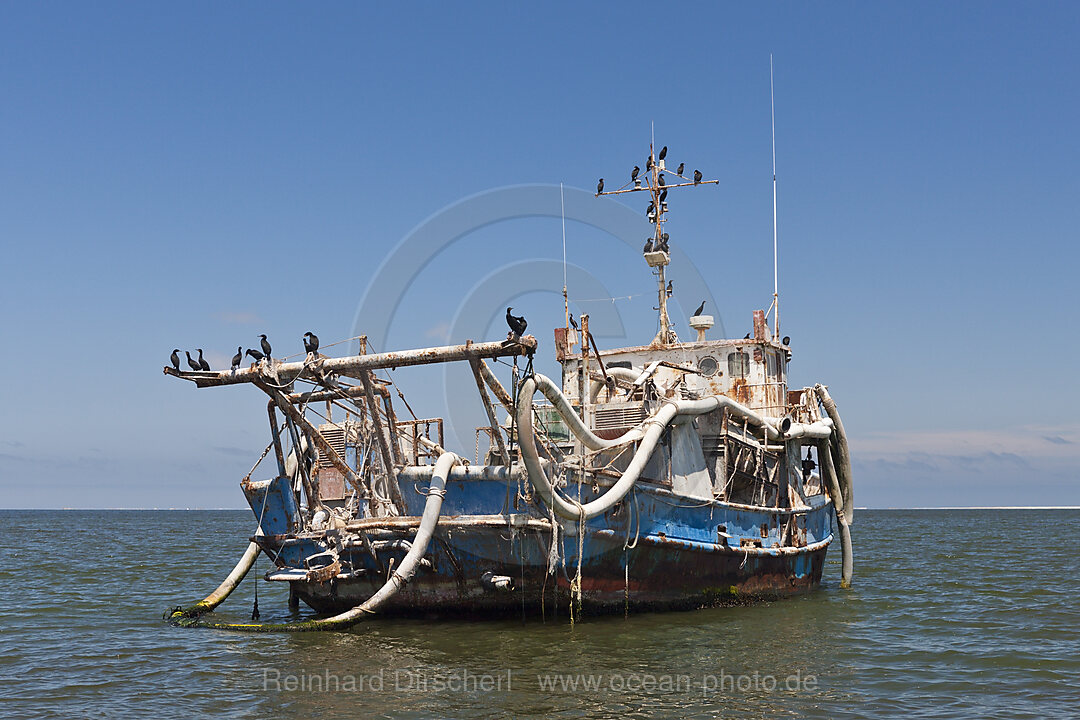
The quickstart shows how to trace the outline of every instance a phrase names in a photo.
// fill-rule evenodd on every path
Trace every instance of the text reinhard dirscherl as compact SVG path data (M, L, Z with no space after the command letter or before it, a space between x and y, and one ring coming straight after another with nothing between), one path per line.
M402 669L365 674L335 673L327 669L322 672L285 672L275 669L263 669L262 674L262 690L311 693L459 693L496 693L528 688L554 694L596 691L722 694L727 693L794 692L812 692L818 689L818 677L798 671L783 677L759 672L736 674L723 671L698 675L639 673L566 673L531 674L506 670L495 673L478 673L465 669L438 671Z

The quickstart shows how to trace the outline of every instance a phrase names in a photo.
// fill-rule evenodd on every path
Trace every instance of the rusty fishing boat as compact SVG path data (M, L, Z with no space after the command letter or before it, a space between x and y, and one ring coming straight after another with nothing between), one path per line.
M374 353L360 336L355 354L332 358L311 347L303 360L289 362L269 357L229 371L163 369L204 389L246 383L266 393L270 441L260 460L272 457L260 478L255 468L240 484L258 524L246 551L228 577L203 601L165 613L173 623L245 630L311 630L343 628L378 614L560 615L693 608L801 593L820 585L828 546L837 538L842 553L841 586L851 582L852 480L848 446L840 416L826 386L788 388L789 339L779 337L779 302L775 287L771 307L753 312L753 333L742 339L709 339L714 319L700 309L688 322L695 338L681 341L668 316L666 270L671 260L665 228L668 190L717 182L668 170L651 148L646 172L623 187L596 195L644 192L651 196L649 218L656 227L643 255L657 282L659 332L645 345L599 350L585 314L554 330L553 344L562 377L552 379L532 370L538 339L514 331L495 341ZM441 363L467 363L488 424L477 431L487 442L472 455L444 447L442 418L417 418L386 370ZM262 553L273 563L263 580L289 584L292 609L303 602L318 612L315 619L274 624L214 622L212 612L238 585ZM501 381L494 360L513 367Z

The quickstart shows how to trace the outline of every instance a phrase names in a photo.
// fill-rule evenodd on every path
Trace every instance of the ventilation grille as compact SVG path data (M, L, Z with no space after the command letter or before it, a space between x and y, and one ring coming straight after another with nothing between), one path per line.
M595 412L595 429L600 430L628 429L636 426L644 420L646 416L645 408L640 405L629 405L622 407L609 408L603 407L597 408Z
M320 433L326 441L343 460L345 457L345 428L341 425L329 423L321 425L318 429ZM318 468L331 468L333 465L328 457L320 450L318 453Z

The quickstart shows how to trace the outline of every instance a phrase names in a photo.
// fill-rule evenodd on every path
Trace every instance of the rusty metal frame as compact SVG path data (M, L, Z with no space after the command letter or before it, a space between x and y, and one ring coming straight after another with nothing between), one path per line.
M497 446L504 465L510 467L511 459L500 429L495 411L489 395L479 366L483 361L476 358L470 358L470 364L480 397L487 415L492 436Z

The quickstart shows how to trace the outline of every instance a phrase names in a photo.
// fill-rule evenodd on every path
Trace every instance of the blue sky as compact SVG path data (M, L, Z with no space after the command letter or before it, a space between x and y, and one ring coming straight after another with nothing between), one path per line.
M0 10L0 241L2 252L0 487L4 507L240 507L237 483L266 443L262 396L249 387L202 392L160 374L170 349L203 347L217 364L265 331L278 347L299 351L301 333L314 329L326 343L352 335L357 309L377 268L410 232L467 198L517 184L592 189L600 175L620 184L634 164L643 165L653 121L658 143L721 183L671 197L671 238L705 279L730 336L749 330L751 312L771 300L771 190L768 62L775 54L783 325L793 339L792 385L829 383L852 436L860 506L1080 504L1075 271L1078 252L1080 7L1069 3L920 3L904 2L581 6L217 3L159 4L7 3ZM494 339L505 333L498 311L508 303L528 316L546 354L560 311L560 221L549 215L491 223L440 249L401 292L387 341L398 348L459 339L453 329ZM567 224L568 260L583 271L570 295L584 301L597 289L630 300L575 308L600 315L615 308L623 329L606 325L602 343L643 342L652 336L651 277L627 240L573 219ZM444 375L396 376L420 413L445 413ZM489 296L492 316L461 315L471 299Z

